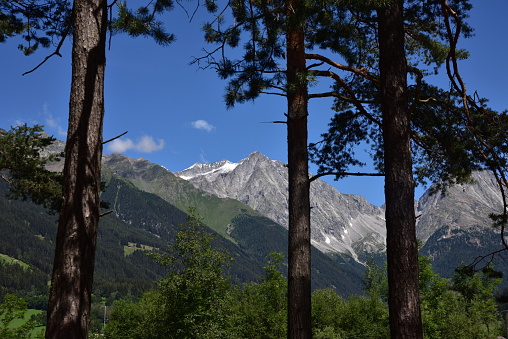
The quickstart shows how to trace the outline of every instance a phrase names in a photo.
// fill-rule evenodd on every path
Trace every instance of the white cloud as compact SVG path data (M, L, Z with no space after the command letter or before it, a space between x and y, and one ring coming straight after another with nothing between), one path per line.
M153 137L149 136L144 136L136 143L129 138L123 139L116 139L109 143L107 147L110 152L115 153L123 153L131 149L140 152L146 153L150 153L155 151L162 150L164 146L164 141L160 138L156 143Z
M149 136L143 136L136 146L136 149L141 152L149 153L155 151L162 150L164 146L164 142L162 139L158 139L158 144L154 141L153 137Z
M60 123L60 119L54 118L51 112L49 111L47 103L46 103L44 104L43 105L43 115L45 119L44 125L46 130L48 129L51 130L56 130L58 135L61 137L65 137L67 134L67 130L62 127Z
M109 143L107 147L110 152L115 153L123 153L130 149L134 149L134 144L131 139L124 139L126 140L120 139L116 139Z
M196 129L205 131L210 132L214 131L217 128L206 121L204 120L196 120L198 121L191 122L191 126Z

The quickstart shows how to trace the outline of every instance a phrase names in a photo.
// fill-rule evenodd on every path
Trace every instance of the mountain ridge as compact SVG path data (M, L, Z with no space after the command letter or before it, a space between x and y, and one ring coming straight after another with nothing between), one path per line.
M272 160L258 152L254 152L237 163L232 163L226 160L210 164L197 163L187 169L173 174L187 180L197 188L220 197L228 197L238 200L283 226L288 228L287 197L287 189L288 179L287 168L283 162ZM378 207L368 203L366 199L358 195L349 195L343 194L322 180L314 180L311 185L310 193L311 207L311 237L313 245L325 253L348 253L359 262L359 252L377 253L383 250L386 236L386 231L384 225L384 212Z

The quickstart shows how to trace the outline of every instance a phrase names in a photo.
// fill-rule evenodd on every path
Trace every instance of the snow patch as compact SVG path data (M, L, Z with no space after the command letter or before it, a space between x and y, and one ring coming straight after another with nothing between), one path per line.
M196 163L187 169L179 173L176 173L179 177L185 180L189 180L196 177L203 176L208 177L212 180L216 178L219 174L226 174L232 172L240 163L233 163L229 161L225 160L226 161L222 161L222 165L218 167L214 167L212 163L212 165Z

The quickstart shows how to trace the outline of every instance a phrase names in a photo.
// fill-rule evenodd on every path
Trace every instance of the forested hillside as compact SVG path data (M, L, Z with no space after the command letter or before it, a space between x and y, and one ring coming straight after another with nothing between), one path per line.
M162 250L173 240L178 226L185 221L186 214L156 195L141 191L117 175L110 172L106 176L108 187L100 199L109 203L113 212L101 218L97 238L97 249L94 279L94 294L113 300L130 295L137 296L154 287L156 281L164 276L165 270L146 256L141 249ZM0 232L4 235L0 239L0 253L27 264L29 269L10 263L0 263L0 298L7 293L14 293L28 299L29 305L42 307L47 296L47 291L53 260L57 217L41 207L27 201L12 200L5 197L7 185L0 182ZM229 225L229 240L220 236L213 242L215 246L226 248L235 259L228 273L236 283L259 280L263 274L263 268L267 262L269 253L275 251L287 254L287 230L266 218L245 213L237 216ZM340 295L362 294L361 278L364 268L346 257L335 262L317 250L313 250L313 288L333 287Z

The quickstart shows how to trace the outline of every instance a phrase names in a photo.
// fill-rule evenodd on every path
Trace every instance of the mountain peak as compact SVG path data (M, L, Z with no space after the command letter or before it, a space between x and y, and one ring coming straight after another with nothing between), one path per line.
M183 179L188 180L200 176L204 176L208 177L215 178L220 175L228 173L234 170L238 165L238 163L233 163L227 160L223 160L221 161L209 164L204 164L197 162L190 167L182 171L173 173L177 176Z
M257 151L255 151L253 152L247 156L247 158L243 160L250 159L257 159L270 160L270 159L261 153Z
M227 197L238 200L287 228L288 224L288 170L284 163L270 159L259 152L253 152L246 158L236 163L225 161L218 162L211 164L196 164L184 171L175 173L178 177L190 181L195 187L222 198ZM325 252L349 252L356 260L360 260L356 254L367 248L371 252L378 252L384 248L385 229L383 212L375 206L368 203L365 199L355 195L343 195L334 188L323 181L316 180L311 187L312 221L312 237L313 245Z

